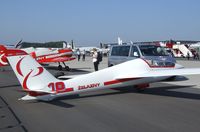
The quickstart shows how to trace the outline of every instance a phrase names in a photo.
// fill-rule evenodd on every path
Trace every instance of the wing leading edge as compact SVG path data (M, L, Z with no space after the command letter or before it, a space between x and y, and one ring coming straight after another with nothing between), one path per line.
M122 75L117 76L115 79L131 78L140 78L155 77L160 77L171 76L186 75L193 75L200 74L200 68L183 68L181 69L153 69L141 74L135 75L133 74L135 73L130 73Z

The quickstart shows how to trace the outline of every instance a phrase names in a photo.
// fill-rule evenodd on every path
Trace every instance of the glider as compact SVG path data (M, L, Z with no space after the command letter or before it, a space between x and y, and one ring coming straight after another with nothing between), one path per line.
M106 68L98 71L83 75L74 77L67 80L60 80L56 78L52 75L44 68L34 59L28 54L24 51L16 49L15 54L11 54L12 50L7 50L6 55L7 59L18 79L24 91L28 94L19 100L37 100L50 101L58 97L72 95L90 91L106 89L122 87L127 86L145 86L147 87L149 83L151 83L163 80L173 76L180 75L187 75L200 74L200 68L184 68L180 65L176 64L172 67L165 67L153 66L147 61L139 58L116 65L112 67ZM145 88L143 87L137 87L140 88Z

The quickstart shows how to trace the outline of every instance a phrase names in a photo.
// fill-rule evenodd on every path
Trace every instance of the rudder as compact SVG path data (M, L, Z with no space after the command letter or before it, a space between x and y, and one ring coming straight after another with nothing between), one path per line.
M48 88L48 85L49 83L57 81L58 80L45 69L34 59L24 51L18 49L16 50L14 55L8 52L7 54L7 58L11 66L19 81L25 91L34 91L51 93L52 92L50 88ZM12 50L11 52L13 52Z

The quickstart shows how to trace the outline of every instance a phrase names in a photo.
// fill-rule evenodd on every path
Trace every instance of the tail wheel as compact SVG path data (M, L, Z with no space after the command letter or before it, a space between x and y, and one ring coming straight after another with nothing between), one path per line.
M58 67L58 70L62 70L62 66L60 64Z
M70 71L70 70L69 66L66 66L65 69L66 71Z

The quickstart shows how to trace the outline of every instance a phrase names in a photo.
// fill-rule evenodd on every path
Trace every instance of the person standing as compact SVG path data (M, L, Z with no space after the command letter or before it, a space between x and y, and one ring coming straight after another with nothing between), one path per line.
M98 71L98 63L97 59L98 55L97 50L95 47L93 50L92 59L94 66L95 71Z
M190 59L190 55L188 50L187 55L187 59L189 60Z
M199 59L199 54L196 50L196 57L198 61Z
M78 60L79 62L81 54L79 49L77 49Z
M83 51L83 55L82 53L83 57L82 55L82 61L85 61L85 55L86 53L84 49Z

